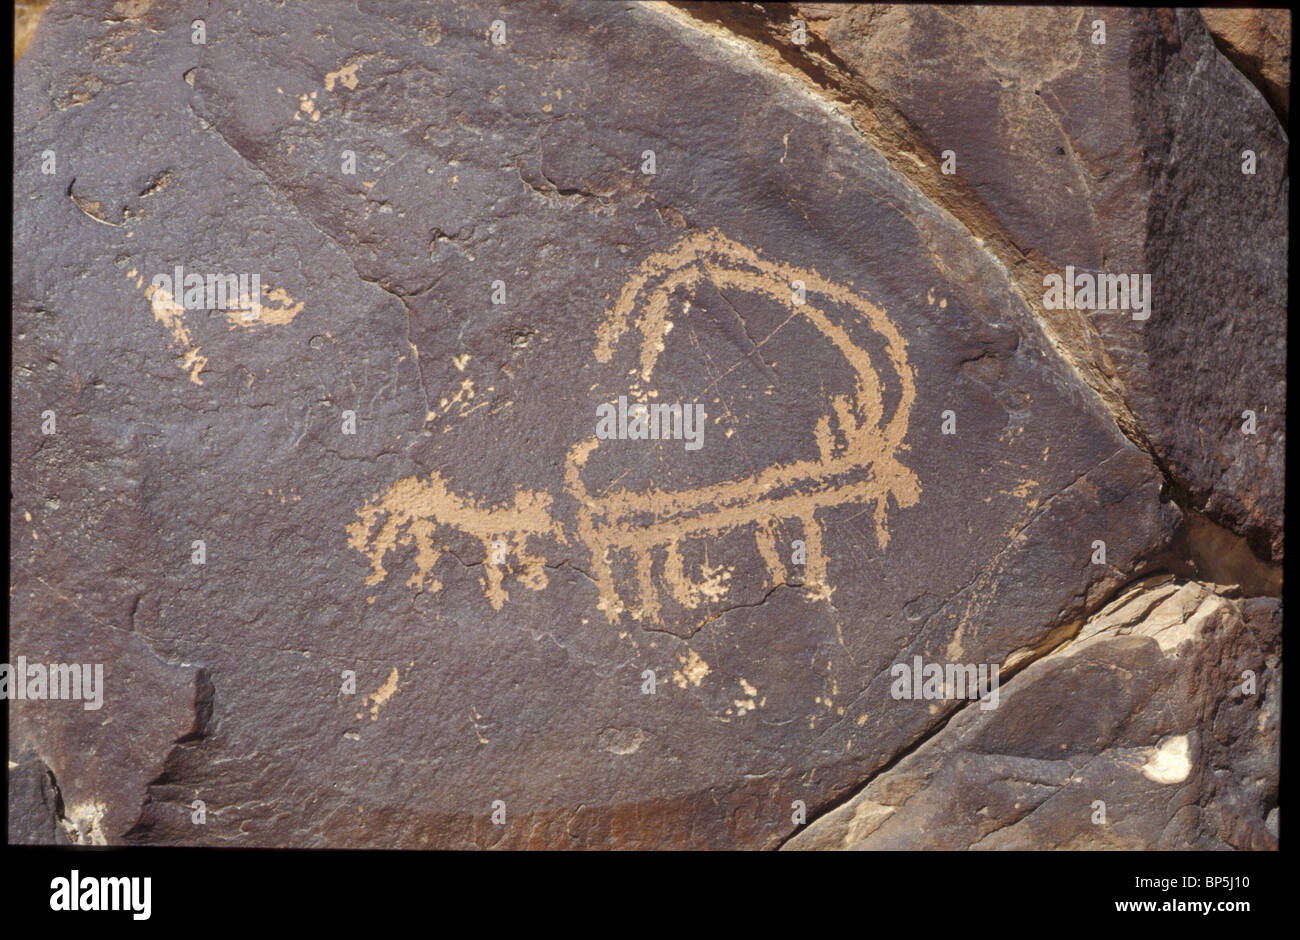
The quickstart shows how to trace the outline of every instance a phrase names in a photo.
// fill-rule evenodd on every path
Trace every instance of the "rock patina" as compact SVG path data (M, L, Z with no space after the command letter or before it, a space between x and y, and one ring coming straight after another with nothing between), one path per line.
M1104 48L1065 10L1010 56L971 35L948 45L949 16L908 6L856 25L838 7L547 3L509 7L368 1L213 9L196 44L191 13L146 3L86 15L50 5L16 67L10 649L34 661L106 663L103 711L60 700L10 703L10 820L12 841L421 848L1271 847L1276 803L1284 416L1286 127L1217 47L1197 15L1113 11ZM1153 315L1043 309L1042 274L1069 266L1153 274ZM914 659L1001 667L1001 703L893 698L891 668ZM1224 224L1259 234L1203 304L1177 284L1214 247L1187 247ZM258 276L258 316L156 283L176 270ZM1217 166L1170 97L1176 90L1239 128ZM597 434L601 408L658 407L656 434ZM1219 340L1225 316L1255 346L1251 362ZM910 80L930 43L955 59ZM697 426L699 448L672 433L672 408ZM1204 194L1195 219L1174 214L1169 200ZM1258 150L1260 175L1240 174L1238 150ZM808 45L790 44L789 20L811 23ZM1258 436L1242 439L1239 412L1258 411ZM1108 801L1114 826L1097 825L1092 800ZM957 174L938 170L955 146Z

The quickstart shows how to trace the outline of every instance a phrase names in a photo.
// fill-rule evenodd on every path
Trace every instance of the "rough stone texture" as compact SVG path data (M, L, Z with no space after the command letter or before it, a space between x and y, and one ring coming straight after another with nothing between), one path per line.
M791 839L787 848L917 849L1015 848L1072 849L1275 849L1277 833L1265 821L1277 804L1280 751L1280 616L1276 599L1230 600L1216 593L1215 586L1157 578L1134 586L1088 622L1075 641L1027 667L1006 689L996 710L969 704L938 733L843 804ZM1255 694L1242 695L1242 676L1248 670L1255 676ZM1062 709L1063 702L1087 701L1089 707Z
M36 845L71 844L72 840L59 822L66 819L60 795L49 768L37 759L20 763L10 762L8 773L8 832L10 844L32 844Z
M1214 38L1216 45L1258 86L1285 126L1289 119L1291 10L1258 10L1235 8L1202 8L1200 12Z
M15 38L14 57L16 63L29 44L45 8L48 6L49 0L15 0L14 7L14 32Z
M1181 506L1245 536L1260 559L1277 564L1283 557L1283 522L1288 205L1288 133L1247 77L1219 53L1195 10L979 8L806 4L720 5L682 4L703 22L717 22L771 50L779 66L802 75L845 107L870 139L909 158L894 161L917 185L959 219L997 255L1062 352L1113 411L1121 428L1160 463ZM1079 270L1152 274L1153 315L1140 325L1114 312L1042 309L1044 274L1063 273L1068 264ZM794 18L807 22L809 42L801 48L789 42ZM1239 431L1244 410L1255 411L1260 432L1251 438ZM941 154L956 154L956 176L941 175ZM1256 153L1256 174L1240 172L1244 149ZM1097 20L1106 23L1105 44L1090 41Z
M1280 593L1284 331L1270 320L1285 304L1285 131L1194 19L1117 12L1102 55L1079 30L1028 34L1019 50L952 47L963 78L905 64L934 61L959 25L948 12L819 10L808 49L774 46L786 8L550 3L361 2L209 9L203 46L189 43L193 12L145 3L49 8L16 71L11 657L106 665L105 703L10 701L11 839L256 846L776 848L796 833L795 800L815 822L791 844L822 840L847 797L946 742L935 766L972 750L957 733L979 706L893 699L890 667L913 658L1004 666L998 752L1048 761L1037 787L1063 787L1064 760L1196 736L1176 827L1161 791L1121 782L1109 799L1134 811L1114 841L1269 848L1256 820L1276 803L1274 695L1232 701L1231 729L1264 715L1259 732L1215 745L1205 717L1241 636L1278 602L1201 598L1215 627L1202 655L1156 655L1152 641L1097 642L1089 670L1049 655L1135 578L1231 569L1242 592ZM1100 266L1157 272L1153 319L1049 317L1027 284L1054 265ZM704 442L596 440L596 407L618 399L705 405ZM1194 308L1167 281L1208 262L1181 218L1253 235L1234 263L1255 280L1256 304L1240 307L1241 272L1201 287L1222 302ZM178 264L195 273L258 272L261 316L185 307L150 282ZM1010 757L917 777L924 792L1021 786ZM1262 155L1255 178L1211 167L1205 142L1229 113ZM1022 847L1065 843L1079 819L1010 827L1000 803L1000 838ZM1012 703L1094 716L1065 747ZM932 149L915 134L961 137L958 177L925 176ZM986 822L945 818L938 795L910 837L941 827L959 845ZM1260 404L1258 446L1230 433L1243 397ZM1032 677L1057 667L1076 685L1064 703ZM847 64L891 48L870 90ZM1136 676L1121 698L1099 678L1112 660ZM1222 348L1227 315L1253 351ZM1006 81L1018 90L996 122L993 100ZM1031 84L1055 103L1044 114L1027 107ZM1191 361L1217 374L1191 382Z

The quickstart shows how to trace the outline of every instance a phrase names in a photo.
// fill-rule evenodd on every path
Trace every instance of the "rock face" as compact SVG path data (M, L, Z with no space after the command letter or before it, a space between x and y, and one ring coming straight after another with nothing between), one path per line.
M1216 586L1192 582L1176 585L1169 576L1137 583L1092 619L1072 642L1027 667L1004 691L996 710L967 706L937 734L842 805L793 837L787 848L913 849L917 848L1168 849L1276 848L1277 830L1264 821L1277 802L1280 619L1276 599L1229 600L1216 593ZM1074 701L1087 701L1087 709L1061 707Z
M16 0L14 5L15 55L15 63L19 59L29 43L49 0Z
M1110 408L1117 423L1159 463L1179 504L1248 539L1257 556L1276 563L1283 557L1284 385L1286 275L1288 135L1249 80L1221 55L1196 11L1045 9L763 4L691 6L695 15L777 51L779 68L799 74L839 103L882 151L913 155L895 162L913 183L966 225L1012 274L1012 283L1037 312L1054 345ZM1150 318L1140 328L1111 312L1043 308L1043 277L1075 271L1150 273L1154 289ZM1269 430L1253 435L1239 433L1247 409ZM807 44L790 43L791 22L807 22ZM941 173L951 152L957 180ZM1241 172L1250 150L1253 174Z
M1260 10L1221 8L1202 8L1201 14L1217 45L1257 86L1286 126L1289 118L1291 19L1290 10Z
M16 67L11 655L32 664L102 665L102 705L31 693L10 702L10 832L13 841L401 848L1276 847L1285 414L1287 132L1257 90L1217 48L1196 12L1107 11L1102 45L1086 12L791 5L361 3L187 11L146 3L106 3L95 16L52 4ZM1066 273L1151 275L1147 310L1053 309L1044 279Z

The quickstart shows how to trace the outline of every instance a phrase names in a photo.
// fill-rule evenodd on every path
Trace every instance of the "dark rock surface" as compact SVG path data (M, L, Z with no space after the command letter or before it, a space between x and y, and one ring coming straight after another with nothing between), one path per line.
M1229 533L1247 575L1280 592L1284 420L1286 131L1193 19L1117 14L1102 55L1080 33L1022 38L1021 59L969 50L912 82L904 69L945 47L951 16L911 7L884 32L810 9L812 48L774 52L780 8L542 3L519 7L362 1L210 10L195 46L190 12L148 3L49 8L15 71L11 657L106 666L103 710L68 701L10 701L11 840L249 846L775 848L796 833L795 801L813 822L791 845L1083 845L1072 815L952 817L983 791L1065 789L1081 754L1118 764L1183 734L1190 743L1177 827L1157 783L1113 776L1128 823L1105 844L1271 848L1263 817L1276 803L1275 721L1239 738L1214 738L1228 667L1260 670L1260 694L1232 703L1225 735L1273 712L1281 630L1268 626L1272 664L1238 649L1279 603L1185 582L1213 625L1186 656L1144 639L1100 639L1070 658L1105 603L1155 573L1204 574L1184 551L1190 516ZM1155 274L1153 318L1051 316L1041 309L1043 270L1116 267ZM961 700L896 701L890 667L925 661L1001 665L1007 686L995 712ZM704 406L701 448L676 440L598 440L597 407L627 401ZM179 265L192 272L258 274L262 303L256 320L151 285ZM873 830L834 828L859 797L924 758L919 801ZM936 146L915 152L891 120L866 116L858 89L786 60L830 51L846 76L874 62L873 88ZM1261 154L1258 176L1210 165L1210 141L1228 119ZM1203 227L1241 242L1233 267L1180 293L1176 283L1210 264ZM1061 749L1032 716L1067 706L1091 717ZM945 139L958 139L960 178L917 176ZM1122 696L1101 680L1116 663L1137 676ZM1234 415L1257 408L1259 436L1241 439ZM1004 67L1020 97L991 112ZM1024 96L1041 80L1053 107L1034 112ZM1181 93L1206 126L1180 118Z
M1180 504L1243 536L1265 563L1283 558L1289 133L1250 80L1220 53L1196 10L967 8L891 5L685 3L693 17L745 36L774 56L774 66L804 77L852 114L865 135L895 159L914 184L964 223L1001 261L1063 355L1107 404L1126 433L1159 461ZM1116 312L1042 309L1044 274L1063 274L1067 265L1080 271L1151 274L1153 295L1150 319L1138 323ZM791 43L791 22L807 23L807 45ZM1257 434L1241 434L1243 410L1256 414ZM955 155L956 175L941 174L944 152ZM1254 152L1255 173L1241 173L1245 149Z

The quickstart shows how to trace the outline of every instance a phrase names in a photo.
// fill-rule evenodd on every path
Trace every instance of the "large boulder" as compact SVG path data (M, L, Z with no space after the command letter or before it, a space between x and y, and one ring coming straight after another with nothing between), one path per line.
M981 706L947 685L941 698L897 697L897 666L920 661L995 675L1059 708L1030 672L1135 580L1163 573L1190 587L1219 554L1188 534L1194 519L1236 550L1237 595L1280 590L1283 352L1273 317L1285 291L1285 131L1194 20L1123 12L1098 50L1081 30L1037 33L1017 49L945 47L950 15L911 7L857 48L809 9L810 44L792 48L774 9L547 2L503 14L480 3L331 2L226 8L195 17L168 5L105 3L97 14L51 5L15 71L11 650L31 662L104 665L103 710L29 697L10 707L11 808L27 841L377 847L771 848L826 833L833 809L909 751L969 750L948 731ZM1042 309L1042 273L1063 266L1155 274L1151 319ZM1161 845L1268 845L1254 824L1276 788L1245 789L1225 781L1242 819L1171 828ZM1074 747L1162 748L1168 735L1188 735L1190 761L1210 753L1203 722L1133 724L1120 706L1094 716L1124 726ZM1171 695L1225 657L1216 645L1188 675L1142 645L1122 654L1146 690ZM1190 211L1227 239L1251 231L1228 271L1181 284L1206 258L1181 222ZM952 60L870 93L855 85L878 38L903 61ZM1253 178L1209 162L1209 139L1229 113L1261 160ZM1019 717L1005 753L1058 748L1050 732ZM1239 766L1272 761L1268 736L1223 745ZM906 136L914 127L959 152L956 178L931 165L943 150ZM848 82L798 63L836 47ZM1018 846L1049 844L1059 831L1002 827ZM638 406L660 406L663 435L641 436ZM1199 770L1186 798L1200 806L1218 794ZM1240 271L1250 271L1259 303L1239 306ZM1257 436L1236 432L1243 408L1258 412ZM1195 122L1180 116L1174 90L1197 101ZM992 117L1007 86L1019 108ZM1156 157L1193 154L1177 173Z

